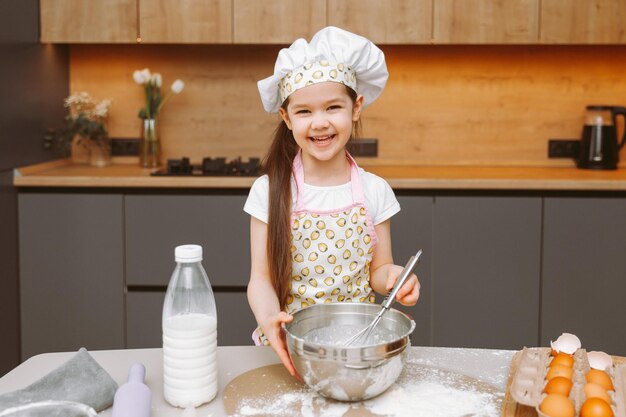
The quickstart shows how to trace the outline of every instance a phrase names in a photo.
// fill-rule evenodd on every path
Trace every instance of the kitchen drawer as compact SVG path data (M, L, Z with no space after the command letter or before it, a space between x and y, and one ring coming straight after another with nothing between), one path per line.
M525 197L483 196L435 196L433 231L433 269L435 292L433 313L434 339L435 346L519 349L525 346L536 346L538 342L540 292L542 202L540 197Z
M626 198L586 198L550 197L545 199L544 208L541 326L541 344L545 346L563 332L575 333L581 339L583 347L589 351L598 350L617 355L626 355L626 337L620 321L626 316L626 304L623 299L626 292L626 258L623 251L626 246Z
M20 300L22 360L39 353L61 351L74 351L82 347L92 350L101 349L119 349L124 347L123 316L124 309L123 256L123 196L118 194L64 194L31 193L19 195Z
M153 348L162 346L161 333L162 310L165 292L137 292L131 291L126 295L126 348ZM241 345L252 345L251 332L256 328L256 323L247 301L246 292L215 292L218 320L218 346Z
M243 208L247 195L126 195L125 200L126 285L139 285L166 286L175 267L174 250L176 246L184 244L200 244L203 248L203 265L213 286L229 286L246 287L249 280L250 270L250 251L249 232L250 216L244 212Z

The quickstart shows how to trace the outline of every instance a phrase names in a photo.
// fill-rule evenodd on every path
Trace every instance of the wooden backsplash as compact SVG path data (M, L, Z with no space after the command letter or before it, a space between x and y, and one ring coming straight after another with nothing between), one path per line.
M626 46L387 46L381 47L386 55L390 79L380 99L364 111L362 136L379 138L379 158L361 160L362 164L555 166L572 166L571 160L547 159L547 138L580 138L585 104L626 105ZM166 104L159 117L164 157L190 156L194 160L206 156L263 156L279 117L263 112L256 87L256 81L270 75L279 46L105 45L76 45L71 47L70 84L72 92L87 91L97 98L111 98L113 102L109 123L110 134L114 137L139 137L140 122L136 115L143 102L143 90L132 80L132 71L146 67L162 73L165 85L169 86L178 77L186 82L185 90ZM626 156L626 146L621 155L623 167Z

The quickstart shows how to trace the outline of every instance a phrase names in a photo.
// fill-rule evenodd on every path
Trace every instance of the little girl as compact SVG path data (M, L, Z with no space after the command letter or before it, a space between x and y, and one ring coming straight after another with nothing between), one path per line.
M282 324L290 322L294 311L318 303L349 302L375 302L373 290L384 295L392 288L403 267L393 264L390 234L390 218L401 209L392 190L384 180L359 168L345 149L358 125L362 109L377 99L386 83L388 75L383 52L367 39L334 27L327 27L316 33L309 44L301 38L279 53L272 76L257 82L265 111L279 113L282 119L263 164L265 175L257 179L251 189L244 210L251 215L251 274L247 292L250 305L259 326L252 335L256 344L271 345L292 375L297 375L288 354ZM404 305L414 305L419 297L419 282L413 274L397 295L397 301Z

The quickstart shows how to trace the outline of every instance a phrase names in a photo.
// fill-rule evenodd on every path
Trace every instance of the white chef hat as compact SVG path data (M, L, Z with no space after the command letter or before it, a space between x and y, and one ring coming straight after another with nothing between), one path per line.
M384 54L374 43L363 37L335 27L330 26L322 29L314 35L309 44L305 39L298 39L288 48L283 48L279 53L275 65L273 75L257 82L263 106L266 111L275 113L289 95L299 89L314 83L331 81L345 84L364 97L364 106L368 105L377 99L385 86L388 76Z

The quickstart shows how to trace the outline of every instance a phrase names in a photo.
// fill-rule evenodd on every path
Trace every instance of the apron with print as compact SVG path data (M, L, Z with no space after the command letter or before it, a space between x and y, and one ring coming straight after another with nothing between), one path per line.
M365 204L364 194L357 165L350 155L346 153L351 169L352 204L345 207L321 211L310 210L304 206L303 192L304 188L304 174L300 152L295 158L293 168L297 189L296 209L292 214L292 243L291 247L292 265L292 275L285 310L290 314L300 309L319 303L348 302L375 302L375 297L370 285L370 264L377 239L372 221ZM256 344L268 345L269 341L258 327L252 336Z

